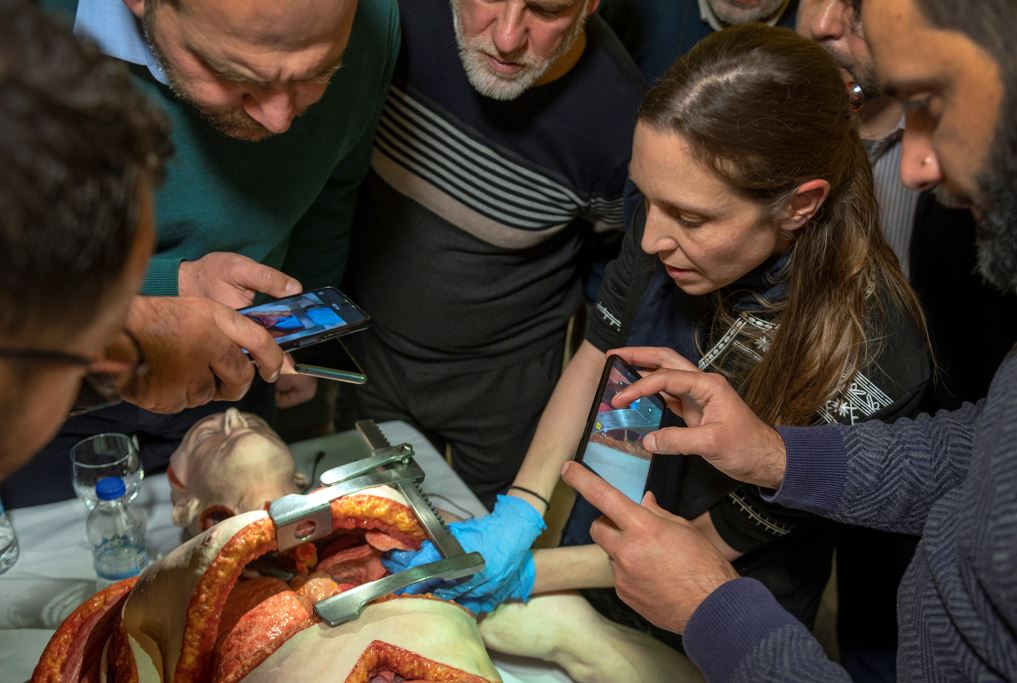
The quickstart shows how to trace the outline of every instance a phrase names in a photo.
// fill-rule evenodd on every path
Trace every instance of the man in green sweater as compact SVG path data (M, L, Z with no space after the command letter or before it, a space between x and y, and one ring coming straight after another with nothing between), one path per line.
M73 21L76 32L92 36L106 54L129 64L133 83L169 115L175 154L167 166L166 181L156 194L157 248L141 289L144 294L206 297L233 307L247 305L257 293L279 296L338 282L345 266L349 228L359 184L367 170L375 128L399 48L398 12L394 0L304 0L282 3L271 0L221 0L212 4L190 0L44 0L46 8ZM101 430L138 433L146 469L160 468L188 426L210 408L166 419L126 405L70 421L51 444L0 490L8 508L73 497L66 465L66 451L78 439ZM190 404L215 397L211 393L187 399Z

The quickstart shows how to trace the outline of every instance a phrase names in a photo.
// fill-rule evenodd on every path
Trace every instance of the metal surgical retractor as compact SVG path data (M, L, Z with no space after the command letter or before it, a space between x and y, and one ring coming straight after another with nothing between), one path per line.
M373 420L363 420L356 423L357 428L371 449L371 457L328 470L321 475L320 483L325 487L306 495L290 494L271 503L268 511L275 524L279 551L287 550L300 544L325 538L334 532L331 514L331 501L365 489L385 485L393 487L402 494L443 559L408 569L350 589L315 604L315 612L328 624L336 626L356 618L368 603L415 584L436 579L452 580L472 575L483 570L485 561L478 552L466 553L419 486L425 475L413 459L414 451L410 444L391 445Z

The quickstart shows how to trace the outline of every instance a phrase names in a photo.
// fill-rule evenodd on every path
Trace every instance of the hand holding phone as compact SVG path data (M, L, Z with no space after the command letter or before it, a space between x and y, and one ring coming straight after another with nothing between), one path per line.
M239 310L239 312L265 328L285 352L317 344L323 341L362 330L369 325L369 316L336 288L326 287Z
M615 395L640 378L639 372L618 356L611 356L607 360L589 416L584 436L574 458L599 475L637 504L642 500L650 470L652 454L643 447L643 436L660 428L664 413L664 401L658 396L643 397L619 409L610 404Z
M300 282L280 271L237 253L225 252L211 252L195 260L181 262L178 271L178 296L191 296L208 298L235 309L250 305L258 293L273 297L283 297L301 290Z
M238 400L247 392L256 371L271 382L284 365L284 354L264 330L228 307L206 298L137 296L132 303L126 328L138 338L149 372L134 376L127 386L120 387L121 397L153 412L173 413L214 400Z

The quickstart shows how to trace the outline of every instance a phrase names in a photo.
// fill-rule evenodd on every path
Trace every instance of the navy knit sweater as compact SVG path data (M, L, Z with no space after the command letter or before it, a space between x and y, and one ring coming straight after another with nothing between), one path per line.
M898 603L899 640L898 677L901 681L1017 680L1017 419L1017 351L1012 351L999 368L986 400L954 411L886 424L875 422L852 427L781 428L788 455L787 475L773 501L853 524L922 535L922 540L900 587ZM727 583L712 594L693 615L684 634L686 650L710 681L850 681L845 671L827 659L810 632L784 611L759 582L745 578Z

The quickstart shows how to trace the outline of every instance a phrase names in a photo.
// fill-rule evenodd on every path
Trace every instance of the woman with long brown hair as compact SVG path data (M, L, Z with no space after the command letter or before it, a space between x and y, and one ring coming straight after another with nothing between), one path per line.
M489 517L453 528L490 559L483 575L436 592L482 612L508 598L526 599L532 591L608 587L612 579L609 560L587 535L596 512L581 499L574 508L560 548L529 553L563 463L574 455L609 349L653 346L649 368L695 366L725 375L757 413L774 424L793 425L895 418L915 413L930 377L931 365L920 308L880 230L869 162L853 120L846 88L831 57L819 46L786 30L750 24L711 35L673 65L645 98L637 120L629 174L642 196L617 260L610 264L582 346L567 367L545 411L516 482ZM742 486L695 459L656 457L649 487L666 507L692 521L743 574L759 577L792 613L811 626L830 570L831 531L815 518L766 503L755 487ZM608 591L586 593L603 613L644 629L650 628Z

